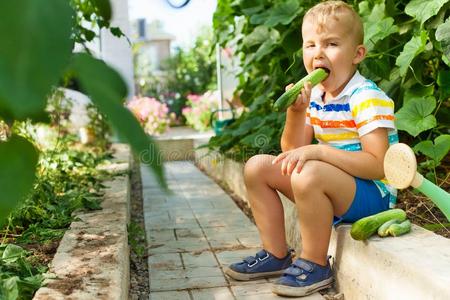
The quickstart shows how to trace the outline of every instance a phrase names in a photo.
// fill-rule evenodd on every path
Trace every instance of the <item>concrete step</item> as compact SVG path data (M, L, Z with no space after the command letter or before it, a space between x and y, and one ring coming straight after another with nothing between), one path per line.
M350 237L350 225L342 225L333 230L329 253L335 257L335 263L337 283L337 290L344 294L345 300L358 299L450 299L450 240L414 225L412 232L400 237L390 237L386 238L372 237L367 242L355 241ZM200 150L196 152L196 162L203 167L209 175L222 181L235 193L248 203L243 177L243 164L228 159L216 152L206 155L206 150ZM295 206L284 196L280 195L285 209L286 235L289 244L299 252L301 248L301 244Z
M40 288L34 296L33 300L86 299L102 299L121 300L128 299L129 285L129 252L127 226L129 219L129 179L128 175L114 177L111 181L104 182L106 188L102 203L102 210L76 213L77 221L72 222L71 226L65 233L50 266L48 277L45 281L46 286ZM130 147L122 144L117 144L113 146L115 150L115 158L110 165L105 165L104 169L116 174L128 170L131 157Z

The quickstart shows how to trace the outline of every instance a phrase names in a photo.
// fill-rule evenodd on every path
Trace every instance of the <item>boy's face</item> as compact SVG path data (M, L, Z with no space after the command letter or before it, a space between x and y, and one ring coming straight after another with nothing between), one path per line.
M357 65L364 57L366 51L363 45L358 45L352 27L352 23L348 19L341 16L339 21L331 17L324 26L320 27L314 22L308 18L304 20L302 28L303 46L303 62L308 73L319 67L326 68L329 72L328 78L319 85L325 92L335 97L341 92L354 73Z

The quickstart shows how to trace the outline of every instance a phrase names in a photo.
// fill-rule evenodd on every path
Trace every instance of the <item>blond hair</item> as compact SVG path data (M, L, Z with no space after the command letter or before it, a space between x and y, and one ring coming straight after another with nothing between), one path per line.
M318 4L309 9L304 16L303 20L310 18L318 25L319 30L323 30L326 24L329 17L333 17L337 21L341 21L340 17L350 17L352 25L350 29L353 33L358 44L362 44L364 40L364 32L363 23L359 15L355 11L352 6L342 1L326 1Z

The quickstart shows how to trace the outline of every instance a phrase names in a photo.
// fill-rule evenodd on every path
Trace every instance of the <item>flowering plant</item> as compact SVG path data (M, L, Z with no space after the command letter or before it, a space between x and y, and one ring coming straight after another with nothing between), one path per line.
M170 121L168 114L169 110L166 104L160 102L154 98L146 97L135 97L126 104L127 108L132 112L144 128L145 132L151 135L158 135L164 133L168 128Z
M210 119L212 111L218 108L218 91L208 91L202 95L191 94L187 96L188 99L186 107L182 109L182 113L186 119L186 123L195 129L199 131L205 131L210 129Z

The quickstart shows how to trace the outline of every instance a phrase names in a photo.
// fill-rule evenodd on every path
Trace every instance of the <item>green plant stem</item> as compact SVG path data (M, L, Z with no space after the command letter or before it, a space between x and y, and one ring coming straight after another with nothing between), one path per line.
M374 53L367 55L366 58L368 58L377 57L381 55L385 55L391 57L396 58L397 56L390 54L391 51L403 46L403 44L399 44L389 49L382 52Z

